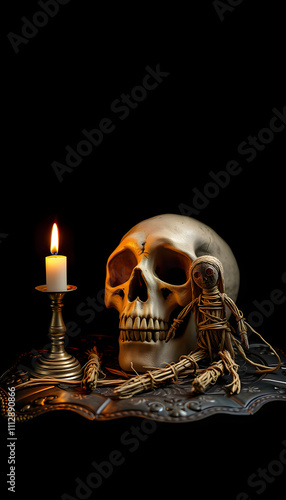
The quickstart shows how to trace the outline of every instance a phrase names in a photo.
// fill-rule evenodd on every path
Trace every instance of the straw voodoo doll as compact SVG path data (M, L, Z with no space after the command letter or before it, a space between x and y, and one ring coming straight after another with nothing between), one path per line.
M241 385L238 373L238 366L235 361L234 346L247 362L256 367L256 373L270 372L278 369L280 365L280 358L271 346L244 320L243 315L234 302L225 292L222 263L216 258L206 255L196 259L190 268L192 292L192 301L184 308L173 322L166 338L166 343L175 337L177 330L193 309L197 331L197 348L187 355L181 357L177 363L167 365L166 367L153 370L129 380L114 390L118 397L130 397L136 393L156 387L162 383L179 380L180 375L193 374L197 376L192 383L192 392L202 392L210 385L215 383L219 377L227 372L231 375L232 379L229 386L231 393L239 393ZM278 365L272 368L252 362L246 355L244 349L248 350L247 325L267 344L278 359ZM236 319L240 341L234 337L226 316L226 307L230 310ZM198 362L207 358L211 364L206 369L199 369Z
M222 375L226 369L232 376L231 391L235 393L240 391L240 380L237 372L238 366L235 362L235 357L233 344L239 345L237 340L234 339L231 329L226 317L226 306L236 318L241 344L246 350L249 347L247 335L247 329L243 319L243 316L232 299L224 292L224 287L223 270L221 262L216 258L209 256L202 256L195 260L191 268L192 286L192 302L182 311L169 330L166 340L167 342L174 337L176 330L187 314L193 309L194 311L197 330L197 340L198 348L194 351L197 355L195 360L208 358L212 362L211 366L202 372L193 382L193 389L198 392L202 392L205 386L216 381L219 375ZM218 357L221 361L214 361Z

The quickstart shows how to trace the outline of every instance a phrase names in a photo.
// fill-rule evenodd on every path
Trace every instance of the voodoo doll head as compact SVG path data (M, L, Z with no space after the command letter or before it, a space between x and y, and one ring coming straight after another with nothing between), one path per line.
M195 297L204 290L209 290L217 286L220 292L222 293L224 292L224 288L223 269L220 261L214 257L210 256L203 256L196 259L193 264L191 268L191 275L193 279L192 285L193 291L193 297Z

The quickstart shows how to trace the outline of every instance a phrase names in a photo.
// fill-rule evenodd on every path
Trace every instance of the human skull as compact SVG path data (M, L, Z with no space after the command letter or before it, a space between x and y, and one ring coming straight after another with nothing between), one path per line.
M157 367L163 363L169 363L178 361L179 356L188 353L196 347L196 330L192 313L181 333L169 342L165 342L167 332L173 320L178 314L192 299L190 268L193 261L199 256L208 254L218 258L222 263L224 269L226 293L236 301L239 285L239 269L235 258L229 246L213 229L195 219L186 216L170 214L163 214L140 222L124 235L120 243L108 259L107 264L105 291L105 303L107 308L114 307L119 313L119 363L122 369L130 371L132 366L139 372L145 371L147 367Z

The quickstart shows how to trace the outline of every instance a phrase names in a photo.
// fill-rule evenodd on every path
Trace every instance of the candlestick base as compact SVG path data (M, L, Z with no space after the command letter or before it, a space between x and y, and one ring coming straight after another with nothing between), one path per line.
M76 290L77 287L71 285L67 285L67 290L58 292L47 291L46 285L42 285L35 288L39 291L48 293L51 302L52 314L52 318L49 330L49 336L51 340L51 346L49 351L36 360L34 370L34 375L37 377L49 377L58 378L64 380L80 380L82 377L82 369L78 360L74 357L66 352L64 345L66 330L62 315L63 299L65 293Z
M82 369L80 364L77 359L70 355L66 352L60 359L59 356L55 356L50 352L46 353L48 354L43 355L36 360L35 365L34 371L33 375L37 377L44 378L49 377L66 380L80 380L82 377Z

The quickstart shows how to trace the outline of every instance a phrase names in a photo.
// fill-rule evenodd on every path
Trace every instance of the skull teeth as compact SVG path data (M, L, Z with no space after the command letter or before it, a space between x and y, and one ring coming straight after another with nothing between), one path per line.
M148 323L147 329L148 327L148 329L153 330L154 328L154 322L152 318L149 318Z
M150 331L154 330L157 331L161 331L168 330L168 323L163 321L164 320L150 318L148 319L144 317L142 318L138 316L134 318L130 317L132 316L127 317L123 316L120 321L119 329L124 330L135 330Z
M140 329L140 325L141 321L139 317L136 317L134 321L133 329ZM143 323L143 320L142 321Z
M132 341L151 342L156 342L160 340L165 340L167 334L166 330L155 331L155 330L151 331L133 330L121 330L119 339L124 342Z
M140 329L145 330L147 330L147 322L145 318L143 318L140 325ZM137 318L136 318L136 320L138 319L140 322L140 318ZM136 326L133 327L136 328Z
M156 342L161 340L165 340L167 334L168 328L168 323L163 321L164 320L142 317L144 318L138 316L134 318L130 317L132 316L127 317L123 316L120 321L120 340L124 342L132 341L147 342Z
M133 325L133 319L130 317L128 318L127 319L125 327L127 329L132 329Z

